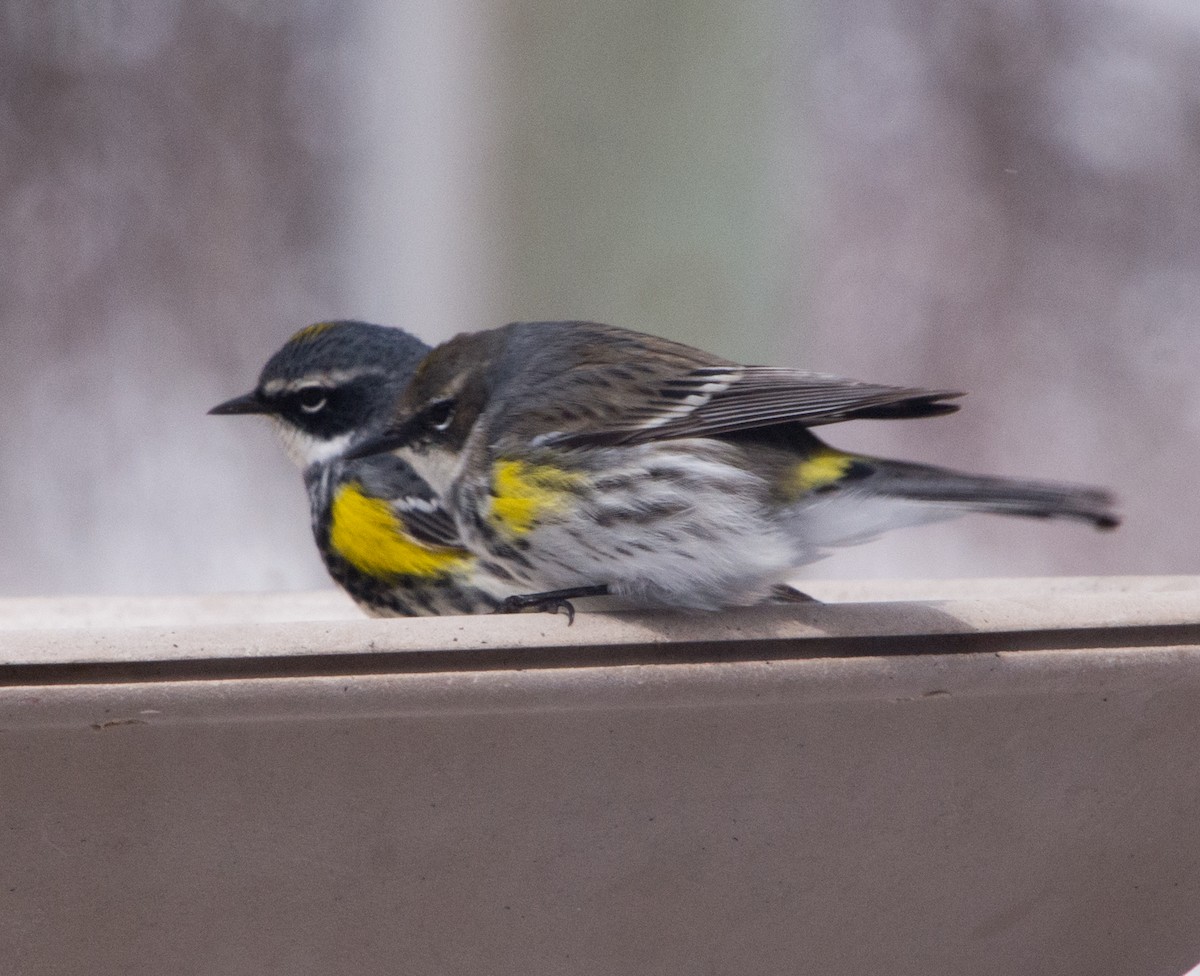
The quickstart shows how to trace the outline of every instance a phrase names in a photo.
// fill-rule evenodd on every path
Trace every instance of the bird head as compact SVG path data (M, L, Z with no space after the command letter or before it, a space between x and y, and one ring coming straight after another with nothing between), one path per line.
M270 417L291 459L302 468L344 456L354 446L379 435L391 418L396 401L430 347L404 330L355 321L343 320L312 324L293 335L266 363L252 392L224 402L208 411L215 415L256 414Z

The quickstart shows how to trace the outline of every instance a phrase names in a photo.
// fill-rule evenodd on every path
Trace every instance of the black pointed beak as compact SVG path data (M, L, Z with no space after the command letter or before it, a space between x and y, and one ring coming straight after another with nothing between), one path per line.
M409 421L399 426L386 429L379 435L366 439L350 449L345 456L347 460L357 460L388 452L407 445L413 438L415 431L413 422Z
M214 407L207 412L211 415L267 414L272 412L270 407L259 398L256 392L251 392L224 402Z

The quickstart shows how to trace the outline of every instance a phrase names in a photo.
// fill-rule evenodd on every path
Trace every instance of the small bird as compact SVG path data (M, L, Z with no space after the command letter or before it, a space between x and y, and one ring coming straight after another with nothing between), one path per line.
M317 547L332 578L370 615L385 616L490 612L498 608L503 598L517 593L505 568L474 555L461 544L454 523L435 492L403 459L387 455L349 460L346 451L381 432L398 397L430 346L403 330L355 321L330 321L309 326L296 333L267 362L253 391L222 403L208 412L216 415L259 414L270 417L290 457L303 471Z
M864 542L891 528L922 524L972 512L1079 520L1106 529L1119 524L1108 492L1086 487L985 477L843 452L822 442L810 428L848 420L927 417L951 412L960 393L878 385L786 368L740 365L684 345L632 331L590 322L525 322L455 337L425 357L385 428L350 452L356 458L387 451L411 464L452 513L462 544L477 556L502 565L529 590L561 589L560 596L608 592L638 606L711 609L787 598L782 586L795 570L839 546Z

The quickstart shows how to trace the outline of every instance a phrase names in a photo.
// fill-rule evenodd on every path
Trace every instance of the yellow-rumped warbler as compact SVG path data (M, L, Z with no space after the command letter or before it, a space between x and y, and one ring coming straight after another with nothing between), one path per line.
M1109 493L1092 488L967 475L928 466L844 453L823 443L808 428L852 419L921 417L950 412L959 393L875 385L785 368L739 365L684 345L619 328L584 322L526 322L457 337L432 351L420 365L386 429L351 452L358 457L389 450L410 463L444 499L467 549L502 564L529 589L603 588L636 604L711 609L766 600L795 570L837 546L866 541L891 528L926 523L968 512L1071 518L1109 529L1118 523Z
M322 322L299 331L267 362L253 391L212 408L211 414L261 414L270 417L290 457L303 469L317 546L331 576L366 612L380 616L471 613L495 610L502 598L517 592L505 569L472 555L458 540L454 523L429 485L403 460L387 455L349 461L346 450L379 433L389 418L394 403L429 346L403 330L353 321Z

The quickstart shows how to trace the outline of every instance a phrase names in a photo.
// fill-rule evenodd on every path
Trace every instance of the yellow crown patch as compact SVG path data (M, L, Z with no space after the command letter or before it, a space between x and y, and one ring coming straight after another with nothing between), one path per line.
M288 341L289 346L304 343L310 341L319 335L334 327L337 323L333 321L323 321L305 327L296 332Z

